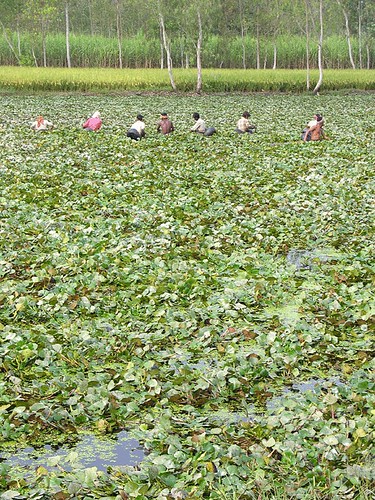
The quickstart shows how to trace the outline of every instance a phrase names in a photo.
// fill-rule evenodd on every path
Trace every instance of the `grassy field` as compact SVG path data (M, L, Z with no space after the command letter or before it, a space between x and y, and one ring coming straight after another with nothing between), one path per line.
M0 133L0 430L0 490L2 499L200 499L269 500L276 499L371 499L374 491L374 403L374 204L375 122L373 93L342 95L257 95L233 94L196 97L180 95L3 95L0 99L2 114ZM32 444L41 454L45 445L73 444L85 430L109 437L125 428L148 452L139 468L113 464L105 471L82 467L78 456L72 452L67 466L58 454L44 463L14 468L5 459ZM317 143L302 143L300 130L316 111L325 115L328 140ZM137 143L127 138L126 131L138 111L145 115L147 138ZM246 108L259 128L251 137L234 135L235 122ZM218 130L217 135L207 138L189 132L194 110ZM158 112L168 111L177 130L170 138L156 134ZM82 132L82 121L98 108L105 124L97 135ZM41 112L57 126L52 132L38 135L30 131L29 124Z
M167 70L148 69L123 69L125 70L84 68L75 69L18 67L1 67L0 72L0 91L101 91L115 90L120 91L158 91L171 89L168 76ZM203 91L208 92L267 91L302 92L306 91L306 72L302 70L234 70L204 69L203 74ZM375 90L375 70L327 70L324 74L324 84L321 90L340 90L344 89ZM174 75L178 90L185 92L194 91L196 84L196 70L192 69L188 70L174 69ZM311 87L313 88L318 78L318 71L311 71Z

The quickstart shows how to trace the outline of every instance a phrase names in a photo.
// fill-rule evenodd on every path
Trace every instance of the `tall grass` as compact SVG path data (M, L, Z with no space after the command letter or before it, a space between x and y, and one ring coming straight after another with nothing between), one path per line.
M256 40L249 36L242 39L238 37L229 38L211 35L204 40L203 49L203 66L218 68L243 68L243 45L245 49L245 68L256 68ZM73 67L119 67L119 60L117 39L101 36L71 35L70 41L71 49L71 59ZM140 32L136 36L122 40L123 66L131 68L160 68L160 39L148 38ZM277 52L277 68L303 69L306 65L305 37L292 36L279 36L275 41ZM345 37L331 36L324 41L324 64L326 68L335 69L351 68ZM42 65L42 47L40 35L32 36L27 33L20 35L20 53L21 65L35 65L34 53L38 65ZM171 48L174 67L185 67L188 61L191 66L195 65L195 48L193 43L182 36L172 40ZM46 41L48 66L61 67L66 64L65 37L61 34L49 34ZM274 42L263 37L260 41L260 53L261 67L273 68ZM17 65L17 59L10 49L4 37L0 37L0 65ZM364 42L362 49L365 68L369 62L371 68L375 68L375 41L369 42L369 61L367 61L367 51ZM315 67L317 60L317 47L312 40L311 47L310 67ZM358 59L358 41L354 37L352 41L354 57ZM15 32L12 37L13 47L19 47Z
M7 66L0 68L0 89L10 91L132 91L171 90L167 70L153 69L129 69L79 68L68 69L64 68L36 68L14 67ZM207 92L277 91L288 92L304 92L306 84L306 74L304 70L256 70L204 69L203 74L203 90ZM354 70L327 70L324 75L324 83L323 90L335 90L352 88L366 90L375 90L375 70L364 71ZM174 75L178 90L185 92L194 91L196 84L196 69L176 69ZM319 71L315 70L311 72L311 81L317 80Z

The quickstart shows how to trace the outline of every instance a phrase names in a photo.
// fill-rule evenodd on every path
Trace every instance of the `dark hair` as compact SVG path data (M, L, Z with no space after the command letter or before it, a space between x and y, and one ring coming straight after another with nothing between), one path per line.
M167 116L169 115L165 112L161 112L161 116Z
M195 112L196 113L192 113L194 114L192 115L195 120L198 120L200 117L199 113Z
M321 115L317 113L315 115L317 119L318 122L322 121L323 119L322 115Z
M138 113L137 118L138 120L142 121L143 119L143 115L139 114Z
M247 111L245 111L242 116L245 118L249 118L250 117L250 113Z

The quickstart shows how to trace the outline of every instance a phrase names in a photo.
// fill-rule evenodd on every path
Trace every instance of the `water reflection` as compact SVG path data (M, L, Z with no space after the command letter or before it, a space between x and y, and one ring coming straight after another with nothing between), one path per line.
M91 434L84 434L80 435L80 439L74 447L63 446L55 450L51 445L46 445L41 449L36 450L32 447L25 448L12 455L0 454L0 460L3 464L15 467L20 467L34 470L41 466L51 471L61 469L68 471L74 468L84 468L95 467L101 471L106 471L109 466L136 466L144 459L145 453L138 441L129 437L127 431L122 431L116 435L116 439L106 438L101 437Z

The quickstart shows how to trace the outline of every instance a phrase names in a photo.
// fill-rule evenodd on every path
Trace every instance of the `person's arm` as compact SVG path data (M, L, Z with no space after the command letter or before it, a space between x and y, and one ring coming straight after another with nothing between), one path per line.
M89 125L89 119L87 120L86 121L82 126L83 128L87 128Z
M318 123L310 127L309 132L310 134L311 132L311 140L318 140L316 139L320 138L320 131L321 125Z
M196 122L190 130L193 132L196 132L200 126L200 124L198 120Z
M157 128L157 132L160 132L161 126L161 122L158 122Z

